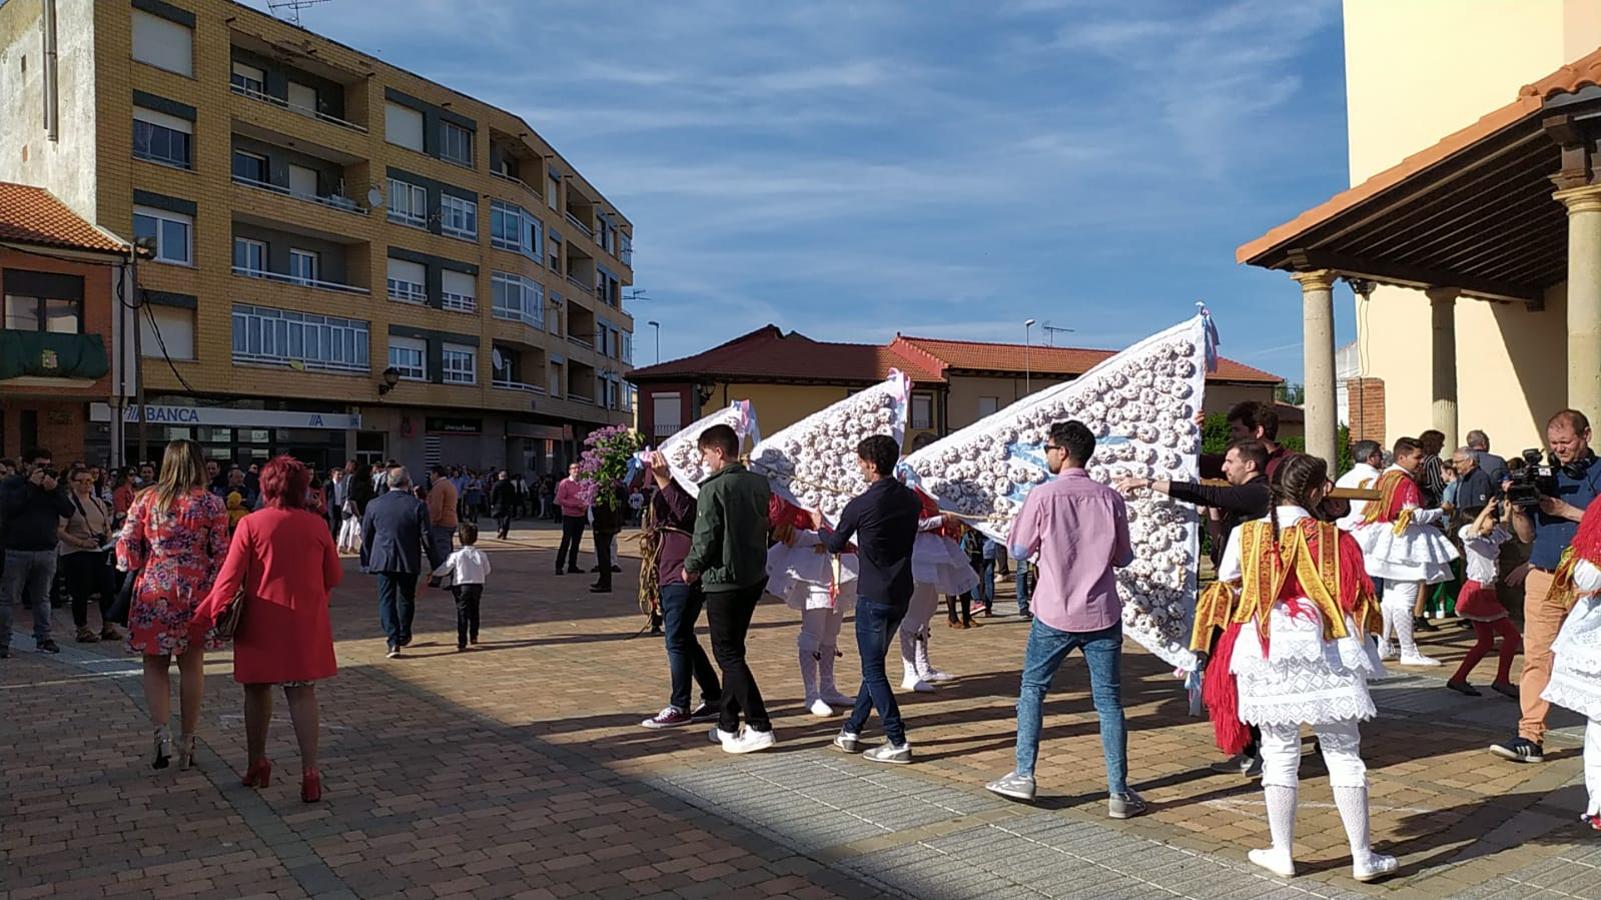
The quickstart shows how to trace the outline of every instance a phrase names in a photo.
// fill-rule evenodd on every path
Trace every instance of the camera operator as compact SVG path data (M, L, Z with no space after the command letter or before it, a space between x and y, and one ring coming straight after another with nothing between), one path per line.
M1524 667L1519 686L1521 714L1516 738L1490 747L1494 754L1516 762L1542 762L1547 702L1540 697L1550 678L1552 658L1551 646L1567 613L1561 601L1548 597L1564 551L1572 541L1585 508L1601 493L1601 466L1590 448L1591 430L1586 416L1570 408L1553 415L1545 427L1548 447L1556 462L1551 479L1537 483L1542 492L1537 507L1513 507L1510 524L1520 540L1532 545L1525 587L1524 622ZM1508 480L1502 490L1513 486Z
M51 465L52 457L48 450L38 449L25 454L22 471L0 482L0 516L6 524L3 540L5 559L4 573L0 577L0 658L9 657L12 608L25 590L31 602L36 646L42 652L58 653L60 649L52 639L50 592L56 569L59 519L72 516L74 508Z

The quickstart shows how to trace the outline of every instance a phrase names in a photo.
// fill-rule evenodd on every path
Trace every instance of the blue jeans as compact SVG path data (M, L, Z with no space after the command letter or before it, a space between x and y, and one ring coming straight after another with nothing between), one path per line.
M37 643L51 639L51 618L52 610L50 595L57 564L57 550L40 551L4 550L5 563L0 575L0 646L9 647L11 636L12 607L26 594L31 604L34 636Z
M844 727L843 731L859 735L876 706L887 737L891 744L898 746L906 742L905 729L885 671L885 659L891 642L895 637L907 610L906 605L894 606L858 597L855 615L856 636L863 681L852 712Z
M974 594L975 600L988 606L992 606L995 595L995 585L996 563L995 559L983 559L978 571L979 579L979 585Z
M379 611L380 623L386 635L390 649L407 646L411 641L411 632L414 615L416 591L418 577L417 573L378 572Z
M704 603L704 595L700 588L678 583L660 587L660 606L671 680L670 706L685 712L691 712L691 681L698 683L701 689L702 702L717 708L720 702L721 691L716 670L695 636L694 629Z
M1025 563L1019 562L1015 574L1016 592L1019 615L1027 614L1030 610L1030 600L1027 579L1027 567Z
M1109 792L1115 795L1127 793L1126 729L1120 692L1121 622L1099 632L1065 632L1054 629L1035 618L1027 642L1018 703L1016 767L1017 774L1033 777L1043 717L1043 703L1052 679L1069 652L1081 647L1089 671L1093 702L1099 717Z

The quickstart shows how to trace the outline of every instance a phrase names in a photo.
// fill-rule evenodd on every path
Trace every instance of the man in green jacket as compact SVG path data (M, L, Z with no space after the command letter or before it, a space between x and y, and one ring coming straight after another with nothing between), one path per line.
M720 424L702 431L697 444L709 475L700 483L693 540L682 569L685 584L700 582L705 595L709 632L714 656L724 676L719 721L709 736L729 753L746 753L768 748L775 742L771 724L757 684L746 662L746 637L753 614L767 583L766 562L769 535L768 514L770 491L766 478L749 472L738 460L739 438L732 428ZM746 726L741 730L738 717L744 712Z

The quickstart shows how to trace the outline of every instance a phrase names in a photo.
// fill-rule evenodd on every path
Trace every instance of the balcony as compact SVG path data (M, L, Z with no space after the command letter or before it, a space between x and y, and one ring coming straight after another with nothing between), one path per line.
M673 423L658 423L654 424L652 431L654 438L659 441L672 436L682 429L682 426L675 422Z
M476 311L476 302L474 296L446 291L441 291L441 309L471 313Z
M540 395L546 395L546 389L538 385L497 377L492 380L492 386L496 388L523 392Z
M275 282L352 294L366 295L370 293L368 288L336 282L325 281L315 278L276 272L246 266L234 265L231 270L235 276L269 280Z
M576 216L573 212L567 212L564 217L567 222L579 230L587 236L593 239L593 230Z
M262 90L241 83L231 83L230 88L233 93L276 106L316 120L325 122L360 133L366 134L368 130L365 126L313 109L298 105L286 99L271 95Z
M341 195L329 195L323 196L302 192L235 174L231 177L234 183L317 204L333 209L361 216L367 215L369 210L355 201Z
M579 278L573 275L567 275L566 280L570 286L580 292L590 296L594 296L594 289L593 285L589 285Z
M594 345L593 341L570 334L567 338L568 341L576 345L592 350L594 349Z

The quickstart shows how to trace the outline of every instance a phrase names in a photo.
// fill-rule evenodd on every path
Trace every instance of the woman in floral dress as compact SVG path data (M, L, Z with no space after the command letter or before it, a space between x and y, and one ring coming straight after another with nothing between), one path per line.
M222 500L208 491L203 457L197 443L179 439L167 445L158 481L135 498L116 549L118 567L135 577L128 618L128 650L144 655L143 686L154 730L152 768L166 768L171 757L169 668L172 656L177 656L179 666L182 733L179 746L180 768L189 768L194 763L195 733L202 698L204 645L191 641L189 625L195 608L207 595L222 566L228 549L228 516ZM216 649L221 643L210 639L204 643Z

